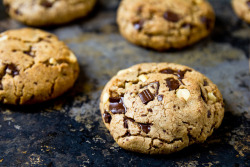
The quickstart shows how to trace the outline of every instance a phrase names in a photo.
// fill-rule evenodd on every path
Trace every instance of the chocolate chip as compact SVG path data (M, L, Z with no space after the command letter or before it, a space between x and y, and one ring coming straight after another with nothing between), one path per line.
M138 21L134 23L133 24L135 29L139 31L141 31L143 28L144 21L140 20L141 21Z
M142 131L146 132L144 133L149 133L151 129L151 124L146 124L138 123L138 124Z
M249 9L250 7L250 0L248 0L246 3L248 7Z
M53 5L53 3L46 0L44 0L39 4L46 8L51 8Z
M204 16L203 15L200 19L203 24L205 25L207 30L209 30L211 27L211 19L208 18Z
M167 21L174 22L178 22L180 19L179 15L178 15L175 13L171 11L166 11L168 12L165 12L163 16L165 20L166 19Z
M124 136L131 136L130 132L129 131L127 132L126 133Z
M183 79L186 72L191 72L191 70L189 69L187 69L183 71L179 70L177 71L177 75L180 80L182 80Z
M178 80L176 80L173 78L167 78L166 81L167 86L166 84L167 88L168 87L170 91L178 89L180 85Z
M110 114L106 111L105 110L103 115L105 123L110 123L112 118Z
M208 84L207 80L204 80L204 81L203 85L206 86L208 86Z
M125 114L126 110L126 108L124 104L123 103L123 97L110 97L109 99L110 103L109 106L109 110L114 114Z
M152 112L154 111L150 108L146 110L148 110L148 112Z
M16 15L22 15L22 13L17 9L14 10L14 11Z
M169 68L167 69L160 70L160 73L169 74L174 74L175 72L175 71Z
M158 95L157 97L158 101L162 101L164 96L165 95Z
M211 116L211 111L209 109L207 112L207 117L210 118Z
M15 76L19 74L19 70L17 68L14 64L8 64L5 70L6 73L10 75Z
M124 128L128 129L128 120L126 119L124 119Z
M138 94L143 104L147 104L148 102L153 100L154 98L153 94L147 89Z
M23 53L31 57L35 57L35 56L31 49L27 51L23 51Z

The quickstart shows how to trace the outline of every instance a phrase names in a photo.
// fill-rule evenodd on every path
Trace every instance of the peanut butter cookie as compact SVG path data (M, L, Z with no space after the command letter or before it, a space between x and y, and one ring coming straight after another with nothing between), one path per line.
M23 28L25 29L7 31L0 34L0 102L7 104L18 104L20 105L37 103L52 99L62 94L73 86L74 83L77 78L79 71L77 60L75 56L63 42L59 41L55 35L36 29Z
M145 64L139 64L118 72L106 85L101 96L100 108L103 120L106 126L109 130L115 141L123 148L132 151L149 154L169 154L180 150L194 143L204 142L221 123L224 115L223 99L221 94L216 85L211 82L207 77L191 68L181 65L169 63L147 63Z
M205 0L157 0L159 1L151 0L123 0L120 5L118 12L117 20L121 34L129 41L135 44L154 49L159 50L166 50L172 48L182 48L192 44L209 35L212 30L214 26L215 18L214 12L210 4Z
M93 8L96 2L96 0L3 0L3 2L9 15L13 18L28 25L35 26L42 26L60 24L69 22L73 20L84 16L88 14Z

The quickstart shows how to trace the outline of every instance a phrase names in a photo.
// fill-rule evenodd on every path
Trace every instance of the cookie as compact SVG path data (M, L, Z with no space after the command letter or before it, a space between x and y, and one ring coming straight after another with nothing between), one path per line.
M224 115L224 107L222 95L215 84L202 74L189 67L181 65L169 63L147 63L136 65L124 70L119 71L106 85L102 93L100 101L100 109L104 123L119 146L127 150L149 154L169 154L180 150L194 143L204 142L221 123Z
M77 78L79 71L77 60L75 56L63 42L59 41L55 35L36 29L23 28L23 29L6 31L0 34L0 99L1 103L19 105L32 104L41 102L55 98L71 88Z
M3 2L6 8L6 10L12 18L31 26L43 26L61 24L69 22L73 20L84 16L88 14L93 8L96 2L96 0L3 0Z
M250 24L250 0L232 0L232 5L235 12L239 17L245 21Z
M151 0L123 0L120 5L118 10L117 19L117 24L118 22L120 32L124 38L133 43L144 47L151 48L157 50L177 49L185 47L194 43L209 35L212 30L214 26L215 18L214 12L210 4L205 0L157 0L159 1Z

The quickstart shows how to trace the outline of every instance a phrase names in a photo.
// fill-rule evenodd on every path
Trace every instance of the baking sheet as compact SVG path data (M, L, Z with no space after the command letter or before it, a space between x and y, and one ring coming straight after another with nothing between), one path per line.
M87 17L62 26L42 28L59 36L75 53L79 62L81 71L77 82L74 88L62 96L56 99L43 104L25 107L20 107L0 105L0 166L63 166L67 167L84 166L227 166L250 166L250 132L249 128L250 110L250 77L248 63L250 48L250 29L249 25L238 19L232 10L229 0L210 0L216 11L216 26L211 36L192 46L180 51L157 52L140 48L129 43L120 36L115 20L119 0L99 0L94 11ZM226 112L222 125L205 143L193 145L175 154L156 156L146 155L125 151L116 144L102 122L99 107L99 97L105 84L117 71L141 62L172 62L187 65L203 73L216 83L221 91L225 100ZM9 18L3 11L4 6L0 5L0 32L25 26Z

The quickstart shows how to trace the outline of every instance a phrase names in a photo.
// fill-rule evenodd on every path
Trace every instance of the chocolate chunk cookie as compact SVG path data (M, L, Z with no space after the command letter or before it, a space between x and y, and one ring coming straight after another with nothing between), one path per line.
M117 20L121 34L129 41L135 44L154 49L159 50L164 50L172 48L182 48L192 44L209 35L213 28L214 27L215 17L213 10L209 3L205 0L157 0L159 1L151 0L123 0L120 5L118 12Z
M250 0L232 0L232 5L235 12L239 17L245 21L250 24Z
M204 142L221 123L224 115L224 108L222 96L216 85L211 82L208 78L191 68L182 65L167 63L147 63L145 64L139 64L118 72L106 85L101 96L100 108L103 120L106 126L109 130L115 141L123 148L132 151L150 154L167 154L178 151L194 143Z
M57 37L49 33L36 29L23 28L25 29L7 31L0 34L0 102L7 104L20 104L20 105L37 103L52 99L62 94L73 86L74 83L77 78L79 71L77 60L75 56L64 43L58 40Z
M78 18L82 17L86 15L91 11L95 4L96 0L3 0L3 2L9 15L13 18L28 25L35 26L42 26L59 24L66 23Z

